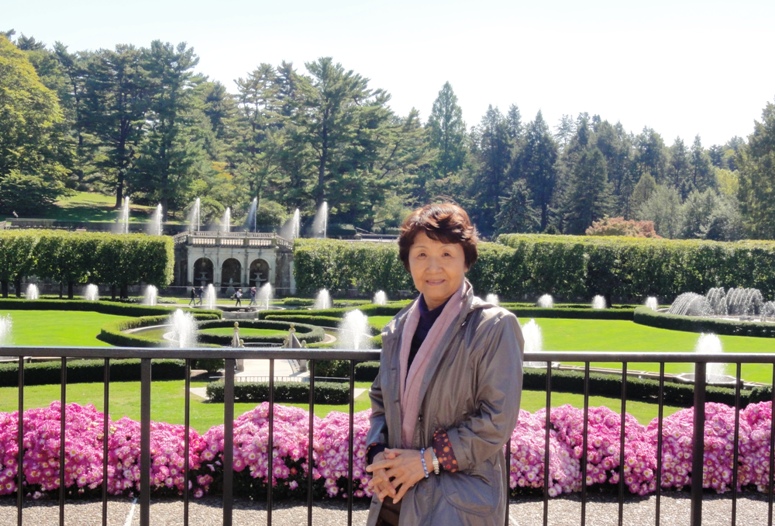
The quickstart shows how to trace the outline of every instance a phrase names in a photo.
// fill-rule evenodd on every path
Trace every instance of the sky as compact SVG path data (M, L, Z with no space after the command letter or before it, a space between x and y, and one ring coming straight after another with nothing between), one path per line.
M306 72L304 64L326 55L369 80L371 89L383 89L391 95L390 107L401 116L416 108L425 121L444 82L450 82L469 128L478 124L491 104L505 114L512 104L519 108L524 124L534 119L539 110L553 131L563 115L577 116L584 112L621 125L634 134L651 127L670 145L679 137L690 147L698 134L705 147L750 135L767 102L775 102L775 71L772 53L775 4L772 0L638 0L390 0L363 1L347 0L222 0L218 2L163 0L137 0L131 3L112 0L36 0L32 2L0 0L0 28L31 36L50 46L60 40L72 52L133 44L141 48L156 40L173 43L186 42L199 57L198 71L236 91L234 81L264 63L292 62L299 71Z

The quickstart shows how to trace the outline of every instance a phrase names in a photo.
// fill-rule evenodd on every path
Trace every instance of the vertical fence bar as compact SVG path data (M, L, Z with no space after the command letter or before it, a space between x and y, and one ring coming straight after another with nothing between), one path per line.
M663 431L664 401L664 392L665 362L660 362L658 401L658 419L657 440L656 463L656 493L655 516L655 525L660 526L661 508L661 489L662 467Z
M620 413L620 443L619 462L618 501L618 522L619 526L623 526L624 504L624 485L625 475L624 471L625 463L625 457L624 453L625 449L626 425L627 378L628 363L623 361L622 366L621 408Z
M109 387L110 379L110 359L105 357L103 369L103 439L102 443L103 447L103 468L102 499L102 526L107 526L108 508L108 478L109 434L109 396L110 391Z
M233 458L234 420L234 397L235 393L234 384L234 377L236 365L236 360L232 358L225 359L224 382L224 450L223 454L224 468L223 491L223 526L232 526L233 518Z
M703 362L695 362L695 371L694 410L692 458L691 503L691 516L690 525L695 526L702 526L703 471L704 459L704 434L706 387L706 374L707 364Z
M307 462L307 520L308 526L312 526L313 514L312 515L313 503L313 465L314 451L313 446L314 414L315 398L314 394L315 374L315 360L308 360L309 380L309 420Z
M59 489L58 493L59 503L59 522L60 526L64 526L65 522L65 459L66 425L66 394L67 372L67 361L66 357L62 357L60 367L60 433L59 456Z
M584 379L583 423L582 442L582 455L580 460L581 464L581 491L582 495L581 504L581 525L585 526L586 522L587 479L588 439L589 403L589 388L590 362L585 362Z
M350 359L349 382L349 416L348 461L348 526L352 526L353 510L353 469L354 447L354 391L355 361Z
M545 427L545 444L544 467L543 509L543 526L548 526L548 517L549 495L548 491L550 474L550 441L551 419L551 382L552 378L551 371L551 362L547 361L546 364L547 371L546 378L546 404Z
M769 446L769 456L768 499L768 526L773 526L773 475L775 463L773 443L771 438ZM771 390L772 394L771 403L771 408L775 408L775 364L773 364ZM769 437L775 437L775 414L771 418L771 433Z
M269 387L268 432L268 447L267 451L268 459L267 484L267 526L272 526L273 490L274 456L274 371L275 361L272 357L269 362Z
M733 491L732 501L731 522L732 526L736 525L738 491L737 492L738 474L739 440L741 391L741 363L736 363L735 406L735 413L734 436L733 442L734 446L733 454L732 485L732 493Z
M141 469L140 478L141 487L140 492L140 522L141 526L150 526L150 473L151 469L150 450L151 392L151 384L152 380L151 369L151 358L141 358L141 460L140 465Z
M17 526L23 526L23 506L24 502L23 491L23 486L24 476L23 478L24 442L24 357L19 355L18 368L18 406L17 423L18 427L17 434L18 449L17 466Z
M190 453L190 399L191 359L187 358L185 362L184 423L184 473L185 473L183 494L184 502L184 513L183 520L184 526L188 526L189 522L189 479L190 461L189 457Z
M511 457L511 434L506 443L505 453L506 467L506 483L505 488L506 496L506 510L504 526L509 526L510 522L510 511L509 500L510 492L510 473L511 463L510 465ZM512 433L513 436L513 430Z

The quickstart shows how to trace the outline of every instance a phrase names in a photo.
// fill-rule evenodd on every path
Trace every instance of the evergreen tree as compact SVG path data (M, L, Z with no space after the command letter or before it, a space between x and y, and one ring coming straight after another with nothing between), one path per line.
M130 45L119 45L113 50L102 50L89 56L85 64L82 115L84 133L93 137L91 143L94 149L90 156L94 158L95 167L102 176L101 184L103 188L110 188L115 196L115 207L119 208L122 204L128 175L137 158L137 149L144 132L146 114L150 101L149 82L143 64L142 51Z
M678 190L682 200L686 198L690 192L694 190L690 174L690 160L688 151L682 139L678 137L669 149L669 159L667 171L667 180L669 184Z
M598 148L590 145L582 154L574 169L569 201L568 205L567 232L571 234L582 235L593 222L607 216L612 210L612 200L608 178L605 158Z
M612 214L626 217L630 216L629 200L635 185L635 168L633 155L634 151L631 138L619 122L614 127L607 121L602 121L596 125L594 129L596 139L595 143L597 147L605 157L608 176L615 205Z
M533 205L530 195L530 191L524 179L520 179L514 182L508 194L500 198L500 208L495 220L495 229L497 234L510 233L532 233L537 232L540 226L540 215Z
M157 202L161 204L165 214L171 210L179 210L190 204L194 197L191 191L191 184L208 169L201 130L203 124L201 108L196 108L194 90L203 79L194 75L193 70L198 61L193 49L180 42L177 46L159 41L154 41L149 49L143 50L143 68L148 72L150 100L146 121L148 128L139 149L139 156L131 174L131 188L149 203Z
M473 132L474 155L477 161L477 171L474 180L472 196L478 204L476 210L472 212L478 228L486 235L492 233L494 229L495 217L500 213L500 197L504 196L511 185L507 176L511 161L511 145L507 120L498 109L490 106L482 120L481 125Z
M462 110L458 104L457 99L450 84L446 81L433 104L427 125L429 132L429 145L435 152L435 158L432 163L428 182L436 180L444 180L453 177L461 171L464 165L467 153L466 134L466 128L462 115ZM429 195L420 196L421 200L425 200Z
M740 176L739 183L739 200L745 228L750 237L760 239L775 239L775 104L768 102L762 113L761 121L755 121L754 131L748 138L748 146L742 147L738 159Z
M703 148L699 134L694 140L691 150L690 157L690 176L692 188L702 192L709 188L715 188L716 186L714 171L708 152Z
M677 190L670 186L658 185L650 197L635 210L636 219L642 220L653 221L655 230L660 236L668 238L675 238L679 237L683 224L683 212L681 200Z
M636 160L639 175L645 173L650 173L655 179L658 184L667 184L667 165L668 161L667 152L664 142L661 136L651 128L644 128L641 134L637 136L635 141L636 155Z
M523 146L514 162L510 176L510 180L525 179L531 194L531 200L540 213L540 231L545 230L549 223L550 204L554 193L557 176L555 165L557 158L557 146L540 111L533 120L526 128Z
M653 177L648 173L644 173L640 178L638 182L635 186L629 198L629 208L634 215L642 204L646 202L653 194L656 190L658 185Z

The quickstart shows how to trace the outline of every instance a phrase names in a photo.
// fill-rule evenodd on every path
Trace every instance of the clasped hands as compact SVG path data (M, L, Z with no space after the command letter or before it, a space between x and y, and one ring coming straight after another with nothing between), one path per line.
M388 496L396 503L400 501L409 489L426 476L422 464L419 451L410 449L386 449L374 456L374 462L366 467L366 471L372 473L372 478L368 486L381 502ZM426 457L426 462L430 464L430 459ZM429 455L428 450L425 455Z

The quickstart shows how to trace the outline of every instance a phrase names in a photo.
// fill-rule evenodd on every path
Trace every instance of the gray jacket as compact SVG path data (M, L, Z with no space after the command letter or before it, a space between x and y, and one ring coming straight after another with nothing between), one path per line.
M455 473L445 472L421 481L408 491L401 502L400 525L502 525L505 521L507 498L507 473L503 448L515 427L519 410L522 382L522 334L516 317L505 309L491 305L474 296L470 286L461 313L442 338L439 351L432 357L422 382L420 411L411 448L431 447L433 432L440 427L447 430L459 468ZM399 360L400 339L408 307L396 315L383 332L380 372L370 390L372 412L367 444L380 443L392 448L401 448ZM382 503L373 496L367 525L375 526Z

